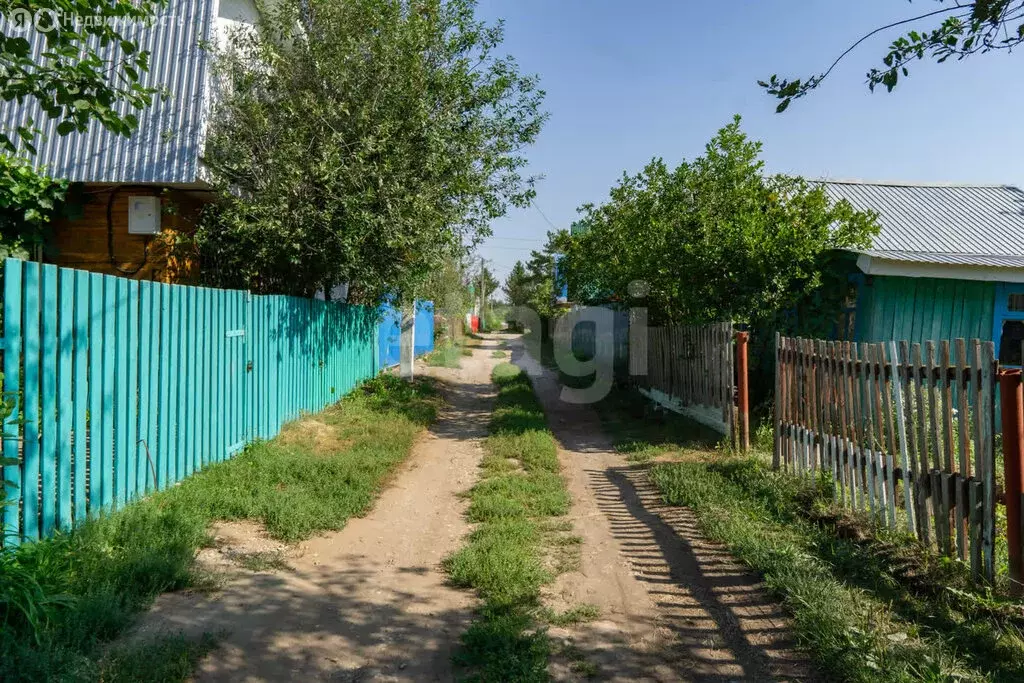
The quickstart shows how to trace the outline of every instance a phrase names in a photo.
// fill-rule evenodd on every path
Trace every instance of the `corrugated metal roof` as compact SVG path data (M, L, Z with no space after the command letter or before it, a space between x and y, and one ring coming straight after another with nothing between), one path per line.
M149 25L131 25L122 31L123 36L135 40L139 49L151 51L149 72L142 74L143 85L165 89L169 95L166 99L155 97L151 106L137 112L139 127L130 138L116 135L94 121L86 133L75 132L63 137L56 134L56 120L49 119L34 101L3 103L0 107L0 125L9 128L22 125L31 117L44 134L36 139L37 155L33 158L37 167L45 166L49 175L74 181L114 183L196 183L199 178L199 159L206 104L208 55L199 45L210 39L213 22L214 0L176 0ZM41 50L44 43L40 33L29 36L35 50ZM120 57L120 46L110 45L114 57ZM121 103L121 110L126 113L129 107Z
M1013 186L987 186L858 182L860 181L821 181L832 200L847 199L856 209L876 211L881 230L868 253L879 258L892 260L955 265L974 265L1017 268L1024 267L1024 192Z

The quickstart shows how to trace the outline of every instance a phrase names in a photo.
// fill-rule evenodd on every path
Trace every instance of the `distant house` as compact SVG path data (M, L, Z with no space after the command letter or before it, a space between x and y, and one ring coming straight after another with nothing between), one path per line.
M259 17L253 0L175 0L151 24L125 28L125 36L135 40L141 49L151 51L150 70L142 75L142 84L163 90L166 97L155 97L152 106L136 113L141 123L130 138L115 135L94 122L86 133L56 134L57 121L49 119L34 102L8 102L0 106L0 125L10 129L31 119L42 129L35 142L38 152L32 160L50 176L81 183L82 216L75 220L58 220L53 226L53 239L45 258L60 265L144 279L183 281L190 279L193 263L168 259L167 246L177 234L191 232L201 207L212 199L201 159L212 94L210 54L203 46L214 44L231 26L252 25ZM43 49L43 36L37 32L28 36L37 51Z
M857 209L876 211L881 229L871 249L852 253L859 270L854 332L857 341L908 340L914 342L958 338L994 340L998 357L1004 365L1021 365L1021 345L1024 340L1024 191L1005 185L984 186L824 181L826 192L833 200L846 199Z

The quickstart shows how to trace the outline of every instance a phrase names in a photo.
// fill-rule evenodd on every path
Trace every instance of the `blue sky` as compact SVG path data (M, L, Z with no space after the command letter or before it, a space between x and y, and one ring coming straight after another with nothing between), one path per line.
M531 174L541 174L535 208L513 211L493 225L494 235L479 251L502 281L514 262L542 244L550 224L567 228L581 203L601 201L623 171L636 172L650 157L661 156L671 165L700 154L709 138L735 114L742 114L747 135L764 143L763 157L769 171L820 177L889 180L1024 184L1024 126L1020 125L1024 102L1024 54L992 54L940 65L925 61L912 66L911 76L892 93L867 91L863 74L878 61L893 36L887 33L868 41L842 63L820 89L779 116L773 112L776 104L755 83L773 74L802 77L822 70L855 39L881 25L940 7L932 0L708 0L480 0L478 15L487 20L506 19L505 52L516 56L523 71L540 74L550 118L536 145L528 151Z

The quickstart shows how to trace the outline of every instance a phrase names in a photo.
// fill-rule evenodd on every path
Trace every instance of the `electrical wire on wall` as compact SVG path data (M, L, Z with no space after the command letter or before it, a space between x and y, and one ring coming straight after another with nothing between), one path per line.
M146 236L144 243L143 261L133 268L126 268L119 265L114 253L113 207L117 196L123 190L142 190L148 193L153 191L153 186L137 185L118 185L111 189L106 211L107 223L107 238L108 254L111 266L121 274L131 276L140 272L147 264L149 260L150 245L152 240L152 236Z

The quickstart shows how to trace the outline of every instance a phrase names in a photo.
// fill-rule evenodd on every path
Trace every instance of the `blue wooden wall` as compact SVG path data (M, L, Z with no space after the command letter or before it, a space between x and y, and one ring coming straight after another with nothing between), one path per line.
M229 458L254 439L273 437L287 421L306 411L317 411L334 402L377 371L377 311L371 308L284 296L258 296L240 291L144 282L9 259L4 264L3 299L3 390L13 408L4 425L4 479L12 483L3 511L4 545L45 537L103 511L119 509L139 497L167 487L207 465Z
M989 282L926 278L911 278L888 276L875 276L859 288L856 312L856 339L862 342L876 342L894 340L921 342L956 338L992 340L995 284Z

